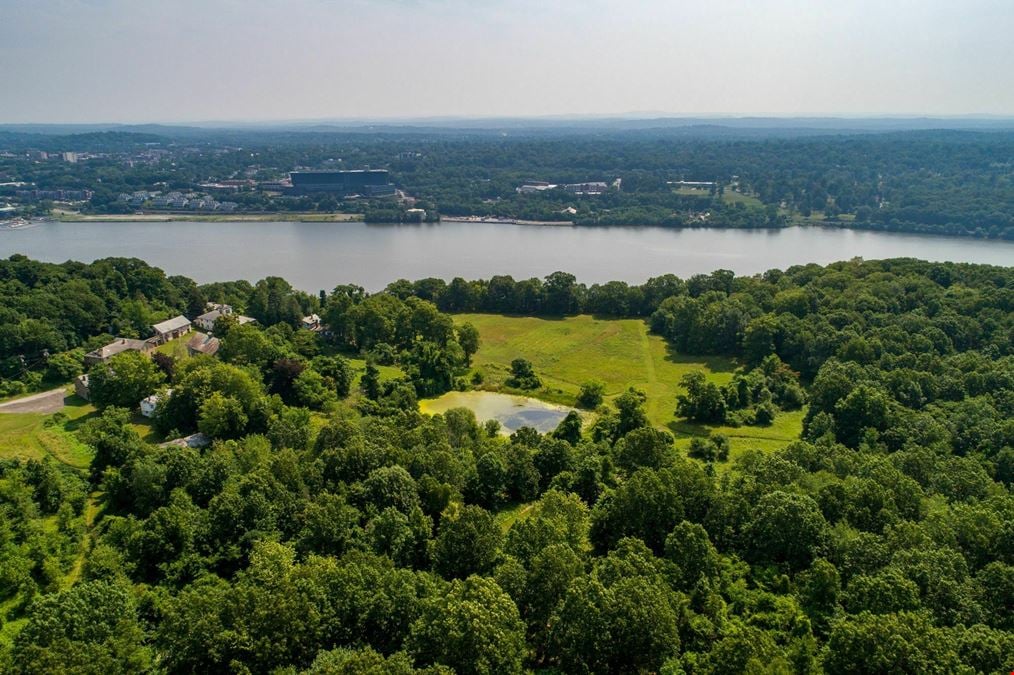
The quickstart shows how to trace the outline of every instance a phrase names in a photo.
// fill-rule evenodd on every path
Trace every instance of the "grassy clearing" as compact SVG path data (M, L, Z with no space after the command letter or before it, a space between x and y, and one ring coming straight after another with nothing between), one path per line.
M763 207L764 205L761 200L753 196L726 189L723 193L722 198L726 203L733 204L742 204L749 207Z
M602 319L587 315L559 319L476 314L459 314L454 319L459 323L470 322L480 331L481 347L473 359L473 369L483 374L486 388L498 389L509 375L509 362L518 357L529 359L545 385L542 390L525 394L572 406L581 384L590 380L605 382L607 401L633 386L647 394L646 409L651 422L676 434L680 448L688 446L690 437L723 434L729 437L732 457L752 448L764 450L776 449L800 435L803 411L779 414L773 424L767 427L711 427L691 424L675 417L676 396L683 391L678 383L684 374L697 370L703 371L709 380L721 385L732 379L737 363L726 357L685 355L674 352L660 336L649 334L647 324L639 319Z
M52 415L37 413L0 413L0 458L41 459L48 457L76 469L87 469L91 459L92 451L72 434L82 421L95 413L94 406L75 396L67 398L67 404L62 412L69 418L65 424L46 424Z
M535 506L535 502L527 502L525 503L515 503L507 505L502 508L494 514L495 521L499 526L504 534L517 522L524 519L529 516Z
M353 390L358 389L365 371L366 363L366 359L346 356L353 368L355 373L352 386ZM404 372L398 366L392 366L378 365L377 367L380 372L380 378L381 382L397 379L403 376Z
M189 358L189 353L187 347L189 340L193 337L193 333L190 333L169 341L156 347L154 351L172 356L178 360Z
M582 383L595 379L605 383L607 401L634 385L648 395L647 411L652 422L662 427L673 420L676 395L681 391L679 380L685 373L702 369L711 380L721 385L731 380L736 363L725 357L680 355L673 352L661 337L649 334L645 322L638 319L601 319L586 315L557 319L476 314L456 315L457 322L471 322L480 331L481 346L473 361L473 368L483 373L487 383L496 386L508 377L510 361L519 357L529 359L546 386L534 396L572 405Z
M665 426L677 436L676 447L684 450L688 448L692 436L708 436L720 434L728 437L730 444L730 461L750 450L772 451L782 448L788 443L798 438L802 430L802 422L806 412L803 410L779 413L772 424L768 426L743 426L739 427L698 425L689 423L684 420L674 420Z
M712 196L710 188L684 186L673 188L673 192L682 196L693 196L705 198L711 198Z

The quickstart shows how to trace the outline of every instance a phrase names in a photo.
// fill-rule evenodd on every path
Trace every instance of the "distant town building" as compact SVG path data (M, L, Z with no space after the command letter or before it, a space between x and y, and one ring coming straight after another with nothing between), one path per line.
M394 196L397 191L393 183L386 183L388 184L376 185L365 185L359 192L359 194L365 197L373 198Z
M84 362L87 367L99 363L105 363L114 356L125 351L132 351L147 352L154 348L155 345L147 341L128 338L118 338L110 343L86 354L84 358Z
M254 181L247 179L233 180L223 180L214 182L202 183L197 186L207 193L229 194L236 193L242 189L254 186Z
M515 189L519 194L533 194L560 188L570 193L578 195L597 195L605 192L610 188L607 183L599 181L559 185L543 181L527 181Z
M516 188L516 191L521 194L532 194L555 189L558 185L540 181L530 181Z
M318 192L328 192L345 196L359 194L370 196L378 196L395 193L394 185L390 183L389 171L381 169L368 170L308 171L290 171L291 188L286 191L292 194L304 194Z
M153 325L154 339L158 344L163 344L171 340L182 336L188 333L192 330L192 323L184 316L180 315L167 320Z
M604 182L584 182L586 183L564 184L562 188L567 192L578 195L597 195L606 192L609 188L608 184Z
M27 201L49 200L58 201L86 201L91 199L93 195L93 191L89 190L71 189L52 189L48 190L32 189L30 190L17 190L15 194L18 198Z
M280 181L264 181L257 184L258 189L268 192L280 192L282 193L291 192L293 187L291 181L287 180L282 180Z
M709 189L718 185L714 182L710 181L685 181L681 180L679 181L668 181L667 184L679 187L684 187L698 189Z

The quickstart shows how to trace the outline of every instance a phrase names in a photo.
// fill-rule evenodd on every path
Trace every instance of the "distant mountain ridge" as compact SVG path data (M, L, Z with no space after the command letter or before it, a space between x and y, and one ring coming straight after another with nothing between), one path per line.
M0 124L0 132L48 135L75 135L91 133L118 132L174 137L204 136L213 133L233 132L248 133L252 131L309 133L431 133L436 131L566 133L584 132L653 131L689 135L756 134L795 135L838 133L861 133L918 130L960 130L983 131L1014 130L1014 117L971 115L956 117L914 116L844 117L774 117L754 116L732 117L687 117L669 116L635 117L618 116L591 117L563 116L547 117L431 118L335 119L250 122L238 121L213 121L181 124L161 123L132 124L112 123L77 124Z

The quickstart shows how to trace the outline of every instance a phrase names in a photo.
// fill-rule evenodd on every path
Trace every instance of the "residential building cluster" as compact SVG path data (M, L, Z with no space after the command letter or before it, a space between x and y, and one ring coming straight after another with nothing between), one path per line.
M213 333L215 321L224 316L235 316L237 320L238 326L256 321L251 317L235 314L233 309L230 305L208 302L206 308L208 311L200 315L194 319L194 323L201 329Z
M240 325L256 321L252 318L236 314L230 305L209 302L206 307L207 311L191 321L186 316L180 315L151 325L152 336L146 340L118 337L108 344L89 352L84 359L87 368L107 362L118 354L131 351L148 354L160 346L189 335L186 345L188 356L215 356L221 347L220 339L212 335L215 321L224 316L235 317ZM138 402L138 409L142 416L150 418L156 415L160 405L170 398L173 392L172 388L153 392ZM162 446L199 447L208 440L201 433L169 441ZM317 313L302 317L301 328L309 331L326 333L327 329ZM74 382L75 393L86 400L90 400L90 384L88 373L77 376ZM194 325L208 332L194 331Z
M566 184L555 184L544 181L528 181L515 189L520 194L535 194L551 190L560 189L575 195L599 195L609 190L609 183L599 181Z
M15 191L15 196L23 201L38 201L42 200L63 201L86 201L91 199L93 195L93 191L85 189L51 189L47 190L37 189L25 189Z
M680 180L678 181L667 181L667 185L671 185L679 188L702 189L709 189L716 187L717 183L710 181L690 181Z
M240 206L236 202L226 201L219 201L210 196L197 193L184 193L176 191L163 194L159 191L146 191L142 190L131 193L122 193L118 196L118 200L135 208L142 208L183 210L233 212Z

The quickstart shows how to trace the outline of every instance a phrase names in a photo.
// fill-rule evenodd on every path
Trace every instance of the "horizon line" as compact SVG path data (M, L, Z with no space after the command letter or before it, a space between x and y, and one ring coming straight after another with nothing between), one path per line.
M33 126L84 126L99 125L122 126L198 126L323 124L364 126L369 125L399 126L413 123L458 122L534 121L543 122L587 122L604 121L643 122L671 120L747 121L751 120L864 121L884 120L897 121L938 120L969 121L1014 121L1014 113L953 113L941 114L912 112L902 113L676 113L660 111L634 111L623 113L568 113L533 115L520 114L434 115L400 116L395 115L318 117L189 119L130 121L102 120L78 121L0 121L0 127Z

